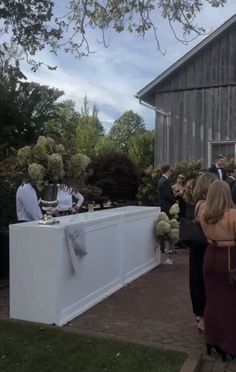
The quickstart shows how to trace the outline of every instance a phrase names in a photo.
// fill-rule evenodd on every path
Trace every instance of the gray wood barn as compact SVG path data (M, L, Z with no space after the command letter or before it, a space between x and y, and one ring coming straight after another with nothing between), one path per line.
M155 163L165 162L173 165L182 160L193 159L202 159L204 167L208 166L215 158L216 154L224 154L228 159L236 157L236 14L149 84L136 94L141 103L156 111L156 140Z

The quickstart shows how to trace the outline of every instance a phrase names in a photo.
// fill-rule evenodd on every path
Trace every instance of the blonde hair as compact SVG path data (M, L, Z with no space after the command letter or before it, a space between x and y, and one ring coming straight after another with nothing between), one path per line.
M210 184L216 180L217 179L215 174L209 172L205 172L207 173L204 173L198 177L195 188L193 192L193 196L195 200L195 202L197 202L201 200L206 200L207 195Z
M233 207L233 203L229 186L226 182L217 180L210 185L207 196L206 201L205 208L203 213L203 217L204 221L208 224L216 224L223 216L226 211Z

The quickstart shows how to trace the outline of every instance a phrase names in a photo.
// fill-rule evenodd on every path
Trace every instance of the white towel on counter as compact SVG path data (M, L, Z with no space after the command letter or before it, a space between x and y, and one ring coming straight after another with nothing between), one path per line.
M71 261L75 274L79 272L79 265L80 261L87 253L85 242L84 224L81 221L80 223L73 225L69 225L65 227L65 231L66 241L67 246L71 260Z

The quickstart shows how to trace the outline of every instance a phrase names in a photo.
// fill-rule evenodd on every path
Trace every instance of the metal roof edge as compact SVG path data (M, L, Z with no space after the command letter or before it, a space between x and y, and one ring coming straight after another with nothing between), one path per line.
M182 65L189 60L209 43L219 36L222 33L233 24L236 22L236 14L235 14L225 22L208 36L198 44L194 47L182 57L179 59L162 73L156 78L147 85L144 88L137 92L136 97L139 98L146 94L169 75L179 68Z

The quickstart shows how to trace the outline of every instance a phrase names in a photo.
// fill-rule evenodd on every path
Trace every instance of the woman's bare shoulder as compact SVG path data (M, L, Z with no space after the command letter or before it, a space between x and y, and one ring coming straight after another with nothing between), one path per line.
M205 207L205 200L201 200L196 203L195 212L195 220L198 222L202 221L203 212Z
M206 202L205 200L201 200L197 202L196 205L196 210L200 211L198 212L201 213L202 213L203 209L204 210Z
M229 212L230 216L236 218L236 208L232 208L228 210L230 211Z

